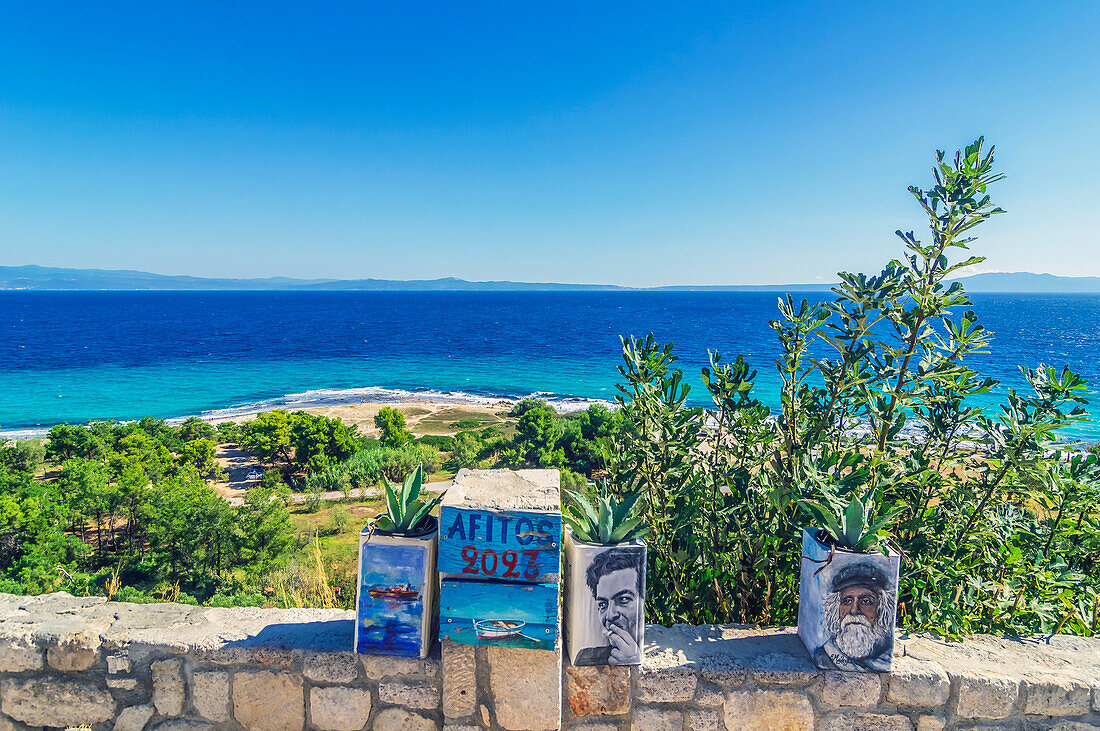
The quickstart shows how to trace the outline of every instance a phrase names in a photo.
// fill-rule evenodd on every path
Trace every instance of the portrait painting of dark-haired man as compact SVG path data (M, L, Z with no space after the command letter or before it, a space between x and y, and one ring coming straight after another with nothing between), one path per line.
M594 550L578 553L580 559L571 567L574 579L568 605L571 614L569 640L573 665L633 665L641 662L644 627L645 565L645 547L628 545L607 547L585 546ZM578 580L583 573L583 589Z

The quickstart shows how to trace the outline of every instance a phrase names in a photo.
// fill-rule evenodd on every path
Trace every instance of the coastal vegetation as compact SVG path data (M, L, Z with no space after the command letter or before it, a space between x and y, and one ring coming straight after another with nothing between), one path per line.
M374 421L379 438L368 437L338 419L302 412L270 411L241 422L208 423L193 417L174 427L155 417L126 423L95 421L82 425L56 424L44 440L16 440L0 449L0 592L37 593L59 590L136 601L174 600L217 604L350 606L354 599L355 548L358 531L383 507L381 488L388 482L400 483L419 470L439 480L463 467L561 466L567 484L584 485L587 478L574 471L598 469L595 439L607 435L615 422L612 412L599 404L579 414L559 415L543 401L529 400L491 417L459 419L455 427L473 427L450 434L413 434L399 409L383 407ZM228 475L218 457L231 447L247 451L261 472L235 508L229 500L236 491L218 492ZM429 433L450 424L427 423Z
M649 535L648 616L652 622L793 624L797 616L802 527L831 527L858 545L890 544L903 554L898 615L900 627L957 636L980 631L998 634L1070 633L1092 635L1100 629L1100 467L1096 456L1059 437L1064 428L1086 418L1087 383L1070 369L1041 364L1020 367L1029 390L1010 389L997 413L986 413L971 400L999 385L974 369L972 356L992 348L993 338L978 321L962 285L948 282L984 259L964 254L975 227L1002 210L994 206L986 190L1003 177L993 169L993 152L980 139L950 159L938 152L930 189L909 188L929 222L929 241L898 230L904 253L875 275L842 273L831 300L816 303L784 297L772 325L783 351L774 364L782 380L780 408L774 413L754 394L756 371L742 355L730 360L715 352L701 374L711 408L688 407L689 388L672 345L649 338L624 338L619 401L623 427L608 453L611 482L623 494L643 491Z

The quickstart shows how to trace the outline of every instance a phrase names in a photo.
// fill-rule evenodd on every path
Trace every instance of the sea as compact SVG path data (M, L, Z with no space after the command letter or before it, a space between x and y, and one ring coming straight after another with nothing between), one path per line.
M741 353L758 372L756 394L772 406L778 405L778 339L767 323L777 317L778 292L93 292L0 291L0 435L38 436L55 423L102 419L129 420L148 415L175 420L193 414L216 420L264 409L420 399L489 404L536 394L564 412L614 400L621 356L620 335L653 335L674 344L694 404L708 403L699 375L711 349L731 360ZM993 416L1010 388L1027 389L1018 366L1067 365L1095 384L1100 378L1100 294L973 294L973 308L994 337L990 352L973 357L973 367L1002 384L978 403ZM1100 441L1100 419L1091 418L1068 429L1067 435L1088 442ZM822 300L828 292L793 293L796 299Z

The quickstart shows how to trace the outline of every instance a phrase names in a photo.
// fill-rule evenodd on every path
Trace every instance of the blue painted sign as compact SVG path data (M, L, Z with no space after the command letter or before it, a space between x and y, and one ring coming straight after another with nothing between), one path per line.
M472 578L533 583L557 581L559 572L562 519L560 513L467 509L444 505L441 510L438 568L440 573Z
M553 650L557 639L558 584L521 584L469 579L443 579L440 600L440 638L459 644Z
M429 558L430 544L416 545L390 544L376 540L362 542L360 548L360 565L355 638L355 649L357 653L413 657L421 657L425 631L424 603L425 597L425 565Z

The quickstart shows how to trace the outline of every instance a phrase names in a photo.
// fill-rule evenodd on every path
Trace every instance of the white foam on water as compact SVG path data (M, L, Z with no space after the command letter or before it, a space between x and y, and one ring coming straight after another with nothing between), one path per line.
M602 404L612 409L616 404L606 400L576 397L545 392L536 392L523 396L504 394L482 394L460 391L444 391L432 389L402 389L371 386L345 389L316 389L209 410L198 413L166 418L165 423L177 426L192 415L211 423L230 420L278 409L294 410L314 407L356 404L380 404L418 402L451 403L457 405L510 406L527 397L546 400L558 413L570 413L582 411L594 404ZM21 439L43 437L49 432L47 427L0 430L0 437L8 439Z

